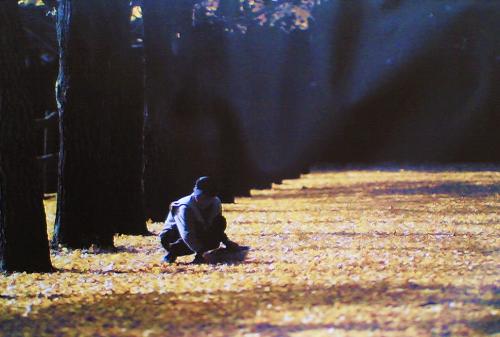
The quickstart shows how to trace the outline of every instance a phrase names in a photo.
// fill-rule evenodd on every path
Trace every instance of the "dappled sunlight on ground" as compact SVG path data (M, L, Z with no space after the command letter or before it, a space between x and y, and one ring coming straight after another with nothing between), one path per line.
M252 198L239 198L236 204L224 206L229 226L229 238L252 247L246 261L238 264L190 265L191 257L181 257L173 266L160 263L163 253L155 236L145 237L120 236L115 239L117 253L98 253L91 251L64 251L52 254L52 262L60 271L52 274L15 274L0 276L0 336L206 336L474 336L491 335L500 331L499 251L500 247L500 168L462 167L459 172L452 169L319 171L273 186L272 190L252 191ZM55 208L55 200L47 200L47 216L51 224ZM149 224L150 231L159 232L162 224Z

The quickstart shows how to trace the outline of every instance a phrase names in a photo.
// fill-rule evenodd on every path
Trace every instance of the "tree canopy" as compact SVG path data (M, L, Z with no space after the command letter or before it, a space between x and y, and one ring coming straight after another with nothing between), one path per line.
M207 21L212 23L221 22L226 26L226 31L245 33L250 25L277 27L286 32L297 30L307 30L314 19L312 14L313 8L328 0L203 0L193 1L193 24ZM43 7L47 8L47 15L55 15L55 1L51 0L20 0L18 3L22 6L30 6ZM142 20L142 0L130 1L131 9L131 21Z

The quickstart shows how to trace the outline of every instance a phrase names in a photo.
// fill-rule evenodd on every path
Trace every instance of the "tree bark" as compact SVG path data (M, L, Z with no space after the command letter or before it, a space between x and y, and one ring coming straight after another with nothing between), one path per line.
M120 106L115 109L122 114L118 117L121 128L116 134L118 143L116 149L122 149L118 154L119 169L115 174L119 191L115 198L115 222L117 226L117 233L121 234L142 235L150 234L146 225L146 218L144 210L143 171L143 150L144 140L143 136L144 118L144 85L143 56L130 50L129 27L130 16L127 11L122 18L123 31L127 33L127 39L123 39L123 50L118 53L125 58L124 70L117 69L117 78L122 78L118 83L123 86L121 95Z
M189 60L181 60L181 55L185 55L181 49L181 44L186 45L182 41L189 38L189 30L183 30L181 24L190 24L190 16L189 11L192 6L192 1L175 1L145 0L143 6L145 63L145 82L144 155L144 187L146 215L155 221L161 221L165 219L170 202L187 192L180 187L185 185L186 177L190 175L183 170L182 164L185 158L189 158L190 153L185 151L192 139L188 137L182 137L187 143L182 143L177 136L183 133L183 129L189 126L190 121L191 107L189 88L182 88L187 79L183 79L182 66ZM183 113L183 120L175 119L175 111Z
M112 247L114 233L137 233L146 232L141 200L141 139L142 120L136 99L130 91L130 82L135 79L128 60L129 50L129 2L124 0L101 1L97 0L82 1L74 0L63 0L59 3L57 27L60 55L60 67L57 85L57 95L60 120L60 149L58 203L53 243L73 248L88 247L93 244L102 247Z
M193 26L192 17L193 2L187 1L170 1L146 0L143 9L145 33L146 75L145 159L145 191L147 215L157 221L164 220L170 202L177 198L190 192L196 178L203 175L212 175L219 181L220 195L224 202L233 202L235 195L248 194L249 188L246 152L239 133L237 113L232 108L228 97L227 54L223 24L210 25L202 22L200 17ZM235 10L231 8L219 11L221 16Z
M34 128L33 122L34 116L33 106L27 91L24 45L25 39L19 18L17 6L17 1L0 1L0 8L0 269L4 271L35 272L47 272L53 270L50 260L45 213L42 201L42 191L40 171L35 159Z
M230 65L227 44L228 36L223 22L212 23L201 23L195 31L193 59L192 65L188 69L194 72L195 85L200 91L193 99L198 99L199 112L197 118L202 121L209 120L203 123L206 134L204 138L200 136L198 140L202 146L198 156L202 157L205 152L211 154L204 160L205 164L203 175L211 175L219 179L219 196L223 202L234 202L236 195L244 195L249 193L250 185L251 164L248 159L239 124L238 113L234 108L228 95L230 91L229 72ZM235 12L235 1L220 3L228 8L219 9L219 14L225 16ZM213 124L212 131L208 128Z

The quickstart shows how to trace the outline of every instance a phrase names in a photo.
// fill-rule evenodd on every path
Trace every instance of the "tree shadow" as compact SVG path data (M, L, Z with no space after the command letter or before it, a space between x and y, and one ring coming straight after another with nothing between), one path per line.
M444 183L435 185L431 185L414 187L400 187L396 185L395 187L390 187L386 189L379 190L375 190L371 192L374 195L429 195L447 195L463 197L475 197L499 195L500 193L500 184L478 185L459 182L451 182L449 183Z
M346 185L334 185L330 187L305 187L295 190L274 190L273 195L252 195L252 200L279 199L306 199L330 197L335 197L341 195L348 195L353 196L360 193L369 196L400 195L445 195L457 197L484 197L498 195L500 194L500 184L491 184L479 185L460 182L449 182L438 184L432 181L422 181L418 182L393 182L361 183ZM362 201L357 201L356 206L362 204Z
M237 265L242 264L246 262L246 258L251 247L246 248L238 251L231 251L225 248L221 248L215 249L204 254L205 264L212 265ZM176 265L192 265L192 262L177 262Z
M93 245L89 248L80 249L83 254L92 255L104 255L108 254L129 253L138 253L139 251L138 249L132 246L128 246L124 245L110 247L100 248ZM55 254L59 254L64 251L62 247L54 247L50 250Z
M196 291L135 294L130 293L105 295L98 295L73 303L54 304L27 315L5 316L0 319L2 330L14 336L26 334L39 335L46 333L56 334L68 329L84 330L90 334L105 331L113 331L117 336L134 335L133 331L143 331L148 330L163 331L163 336L177 336L192 332L202 335L215 331L222 332L226 335L231 335L243 329L275 336L283 336L295 332L329 328L349 330L388 330L388 326L349 320L340 324L301 324L294 321L289 324L251 323L258 311L273 310L268 308L277 308L281 311L300 311L308 307L358 304L368 307L372 305L391 307L414 305L426 306L439 304L444 305L454 302L469 303L496 307L499 303L480 302L470 289L466 287L435 285L421 285L416 283L394 284L381 282L368 286L363 286L358 283L352 283L327 286L312 286L297 284L285 287L278 285L260 286L247 290ZM466 322L470 328L486 331L496 331L499 323L492 320ZM424 328L433 323L424 321L402 323L396 328L403 330L409 327L404 324L410 324L417 328ZM497 288L491 286L487 291L499 292Z
M403 332L402 329L387 327L383 327L379 324L375 322L370 323L360 322L354 322L350 323L322 324L284 324L276 325L264 323L256 324L250 327L250 331L262 334L266 336L287 337L294 333L303 332L308 332L313 333L318 330L328 330L333 331L337 330L354 331L372 331L379 330L395 332L399 331Z
M451 237L455 234L448 232L413 232L409 233L393 232L382 231L360 232L347 231L327 232L316 232L312 231L308 232L304 231L300 231L302 232L290 233L271 234L265 233L261 234L261 233L256 234L250 233L245 236L271 237L286 237L291 236L298 235L302 237L311 239L315 236L328 236L351 237L372 237L376 238L381 237L400 237L443 236Z
M500 331L500 321L497 317L489 316L482 319L480 319L476 321L469 321L468 324L470 326L476 330L488 335L494 335L499 333Z
M493 163L482 163L454 164L438 163L434 164L430 163L426 164L405 164L388 162L375 165L371 164L354 164L350 163L348 164L334 165L328 164L318 165L312 169L315 172L333 172L362 171L367 171L398 172L404 171L425 172L434 173L457 172L486 172L491 171L496 172L500 172L500 165Z

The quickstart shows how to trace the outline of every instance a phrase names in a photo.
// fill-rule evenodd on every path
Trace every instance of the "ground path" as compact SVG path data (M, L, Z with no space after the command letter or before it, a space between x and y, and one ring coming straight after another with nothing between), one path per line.
M234 265L189 265L190 258L180 258L177 264L165 266L160 263L162 252L155 237L120 236L115 240L120 252L105 254L88 251L65 251L53 255L52 260L60 272L49 275L37 274L16 274L0 276L0 336L229 336L484 336L499 333L500 275L500 167L468 167L349 170L316 171L299 179L286 181L270 190L253 191L251 198L238 199L236 204L224 206L229 225L229 236L239 242L253 247L246 262ZM49 222L53 219L54 201L47 203ZM158 233L161 224L151 224L150 229Z

